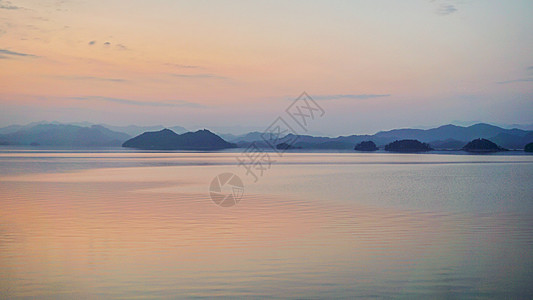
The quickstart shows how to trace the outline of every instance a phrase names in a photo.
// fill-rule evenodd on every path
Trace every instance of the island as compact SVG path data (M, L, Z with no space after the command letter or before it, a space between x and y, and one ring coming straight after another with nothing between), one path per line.
M433 150L427 143L423 143L417 140L407 139L403 140L397 140L393 142L386 145L385 148L386 151L393 152L412 153L425 152Z
M354 147L354 150L359 151L365 151L369 152L370 151L375 151L379 149L373 141L364 141L362 142L361 142Z
M122 144L122 147L133 148L145 150L218 150L238 147L234 144L226 141L217 135L206 129L180 134L178 134L169 129L163 129L159 131L147 132L128 140Z
M533 152L533 142L531 143L527 143L529 144L525 145L524 150L526 152Z
M485 139L478 138L471 141L465 145L462 149L463 150L469 152L482 153L497 152L502 151L506 151L508 150L501 147L489 140Z

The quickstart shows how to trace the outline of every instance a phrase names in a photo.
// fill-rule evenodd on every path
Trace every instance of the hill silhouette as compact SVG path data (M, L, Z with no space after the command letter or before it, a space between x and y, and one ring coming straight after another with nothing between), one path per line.
M363 141L355 146L354 149L354 150L359 151L375 151L379 149L373 141Z
M407 140L403 140L395 141L391 143L386 145L385 148L386 151L396 152L411 153L421 152L425 152L433 150L427 143L423 143L417 140L405 139Z
M476 139L471 141L463 147L463 150L469 152L492 152L505 151L507 150L501 147L489 140L485 139Z
M533 143L531 143L527 144L524 148L524 151L527 152L533 152Z
M235 148L236 144L228 143L217 135L205 129L194 132L189 132L181 134L178 134L169 129L163 129L163 130L152 132L147 132L128 140L121 145L124 147L148 150L217 150L229 148Z

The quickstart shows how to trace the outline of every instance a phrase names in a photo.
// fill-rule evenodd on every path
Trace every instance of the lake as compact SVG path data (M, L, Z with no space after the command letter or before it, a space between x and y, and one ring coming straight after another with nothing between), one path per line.
M45 150L5 148L0 153L0 298L85 299L242 297L259 298L397 298L469 299L492 298L532 299L533 288L533 155L396 154L382 153L285 153L282 157L270 152L273 161L254 176L237 163L241 152L139 152L119 149L99 150ZM224 208L212 201L213 181L225 172L242 179L242 186L216 181L223 186L217 193L235 195L236 205Z

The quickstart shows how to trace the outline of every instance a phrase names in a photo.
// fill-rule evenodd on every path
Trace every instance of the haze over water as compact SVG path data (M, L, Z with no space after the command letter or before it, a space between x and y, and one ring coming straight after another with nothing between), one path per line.
M136 152L115 150L98 152L1 150L0 157L0 298L18 299L127 298L225 297L322 298L374 297L383 298L530 298L533 293L531 283L533 276L533 202L533 155L445 155L421 154L286 153L256 182L235 164L238 153ZM217 206L209 197L208 188L213 177L224 172L234 172L244 181L244 196L236 206L225 208Z

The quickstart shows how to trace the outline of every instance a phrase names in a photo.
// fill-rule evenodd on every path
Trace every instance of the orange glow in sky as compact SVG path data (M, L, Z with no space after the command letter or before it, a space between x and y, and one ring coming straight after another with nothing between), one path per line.
M479 121L495 123L532 123L533 101L533 18L533 3L529 1L342 1L182 1L167 0L145 1L60 1L0 0L0 125L46 120L50 121L148 125L152 124L179 125L188 128L226 126L265 127L303 91L320 100L328 116L310 131L329 135L367 133L395 127L438 125L455 121Z

